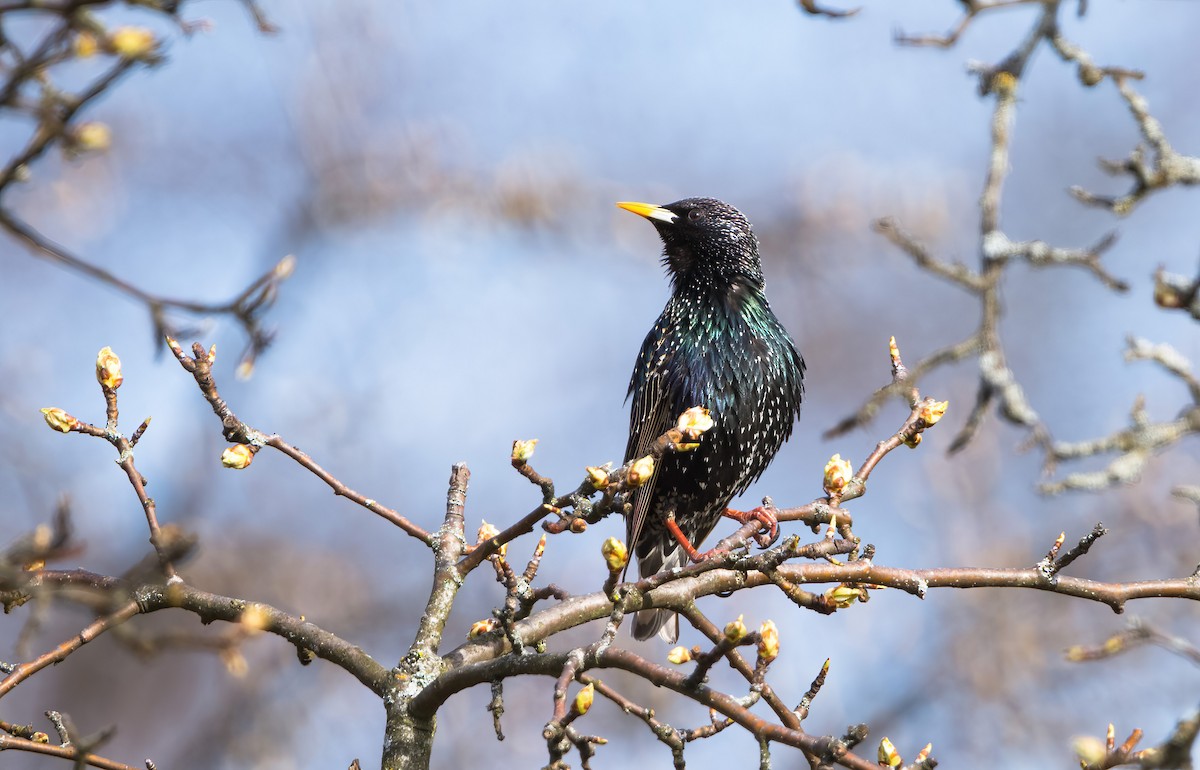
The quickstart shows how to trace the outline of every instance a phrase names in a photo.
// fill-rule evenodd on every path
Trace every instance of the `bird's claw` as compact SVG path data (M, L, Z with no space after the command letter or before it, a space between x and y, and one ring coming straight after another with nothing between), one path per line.
M741 511L730 508L725 508L724 515L741 523L745 524L753 520L758 521L762 526L762 530L754 535L755 542L762 548L768 548L778 539L779 535L778 519L773 509L764 506L760 506L748 511Z

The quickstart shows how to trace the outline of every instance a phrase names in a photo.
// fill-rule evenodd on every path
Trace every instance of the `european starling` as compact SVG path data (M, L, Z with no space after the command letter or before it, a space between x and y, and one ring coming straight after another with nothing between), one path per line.
M619 207L648 218L664 242L663 261L672 280L672 296L643 343L632 374L628 394L633 400L625 461L643 456L656 438L674 425L682 412L697 405L710 409L714 423L693 451L663 455L652 478L632 494L632 512L627 519L627 537L636 554L642 578L682 565L725 514L741 520L763 517L760 512L727 512L726 505L758 478L794 428L803 396L804 360L766 300L757 241L745 216L733 207L713 198L690 198L663 206L640 203L617 203ZM654 609L638 612L632 628L635 638L646 639L657 633L669 643L678 640L678 617L670 610ZM671 514L692 553L667 529ZM774 529L773 516L764 519Z

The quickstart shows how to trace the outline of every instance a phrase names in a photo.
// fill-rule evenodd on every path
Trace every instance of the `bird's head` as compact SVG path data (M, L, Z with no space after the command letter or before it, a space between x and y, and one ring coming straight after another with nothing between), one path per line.
M763 281L756 239L745 216L735 208L717 199L700 197L685 199L664 205L621 201L617 206L646 218L654 225L664 244L663 260L677 289L696 285L725 290L745 283L760 289Z

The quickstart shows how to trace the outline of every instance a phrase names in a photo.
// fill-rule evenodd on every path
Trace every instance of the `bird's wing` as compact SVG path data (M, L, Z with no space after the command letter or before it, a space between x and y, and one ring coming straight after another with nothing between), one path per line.
M626 452L626 462L645 456L656 439L673 425L678 416L672 406L677 399L668 373L669 367L657 369L643 380L631 384L632 405L629 439ZM654 490L661 466L661 460L655 464L654 474L634 494L634 508L627 520L627 535L628 545L631 550L636 547L654 497Z

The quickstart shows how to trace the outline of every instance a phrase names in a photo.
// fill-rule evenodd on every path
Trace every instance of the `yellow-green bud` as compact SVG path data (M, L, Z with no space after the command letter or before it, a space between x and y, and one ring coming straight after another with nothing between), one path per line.
M120 56L129 59L141 59L149 57L153 52L157 44L153 32L149 29L142 27L125 26L115 29L108 40L113 51Z
M609 537L602 544L602 554L610 571L616 572L624 568L628 561L629 555L626 545L620 540L615 537Z
M538 439L514 441L512 446L511 459L514 463L524 464L533 456Z
M55 430L65 433L69 432L79 425L79 421L74 417L63 410L59 408L44 408L40 410L48 426Z
M238 444L229 447L222 452L221 459L222 465L227 468L240 470L246 468L251 464L254 454L253 450L247 445Z
M107 150L111 144L111 132L108 126L104 123L96 121L89 121L77 125L73 131L74 147L80 151L100 151Z
M699 406L695 406L687 410L679 417L676 427L688 441L695 441L704 433L712 428L715 424L709 409Z
M496 628L497 624L497 620L493 618L489 618L475 622L472 625L468 634L468 639L473 639L490 632Z
M597 490L604 490L608 485L608 473L607 469L597 466L587 466L586 469L589 483Z
M780 644L777 627L772 620L767 620L762 623L759 630L760 636L760 640L758 644L758 656L765 663L770 663L778 656Z
M95 35L90 32L85 31L76 36L73 42L73 50L75 55L80 58L88 58L96 54L98 50L98 41Z
M935 425L942 417L945 413L948 407L948 401L935 402L927 401L921 407L918 415L927 426Z
M112 390L119 388L123 381L120 359L111 348L106 346L99 351L96 361L96 376L98 381L105 389Z
M840 454L834 454L827 463L824 469L823 480L824 491L831 495L840 493L853 477L853 469L850 462L841 458Z
M484 543L501 534L497 527L483 520L477 534L477 543ZM507 543L500 546L497 552L502 558L506 555Z
M904 762L888 737L883 737L880 742L877 755L878 759L878 764L885 767L898 767Z
M1072 741L1072 748L1082 764L1089 765L1100 764L1107 756L1106 742L1093 736L1077 736Z
M724 629L724 636L727 641L735 644L741 641L748 634L748 630L743 620L744 615L740 615L737 619L727 624Z
M655 462L652 456L647 455L637 460L630 466L627 477L628 482L631 486L638 487L650 480L653 476L655 471Z
M573 711L580 716L585 715L591 707L594 700L594 694L595 688L593 683L589 683L576 694L573 704Z
M285 280L291 276L294 271L296 263L296 257L292 253L283 257L275 266L273 270L275 278L279 280Z
M824 595L828 601L838 608L845 608L850 606L857 600L861 598L862 590L860 587L847 584L841 584L826 591Z
M691 652L689 648L682 646L676 646L667 654L667 661L675 665L681 665L692 660Z

